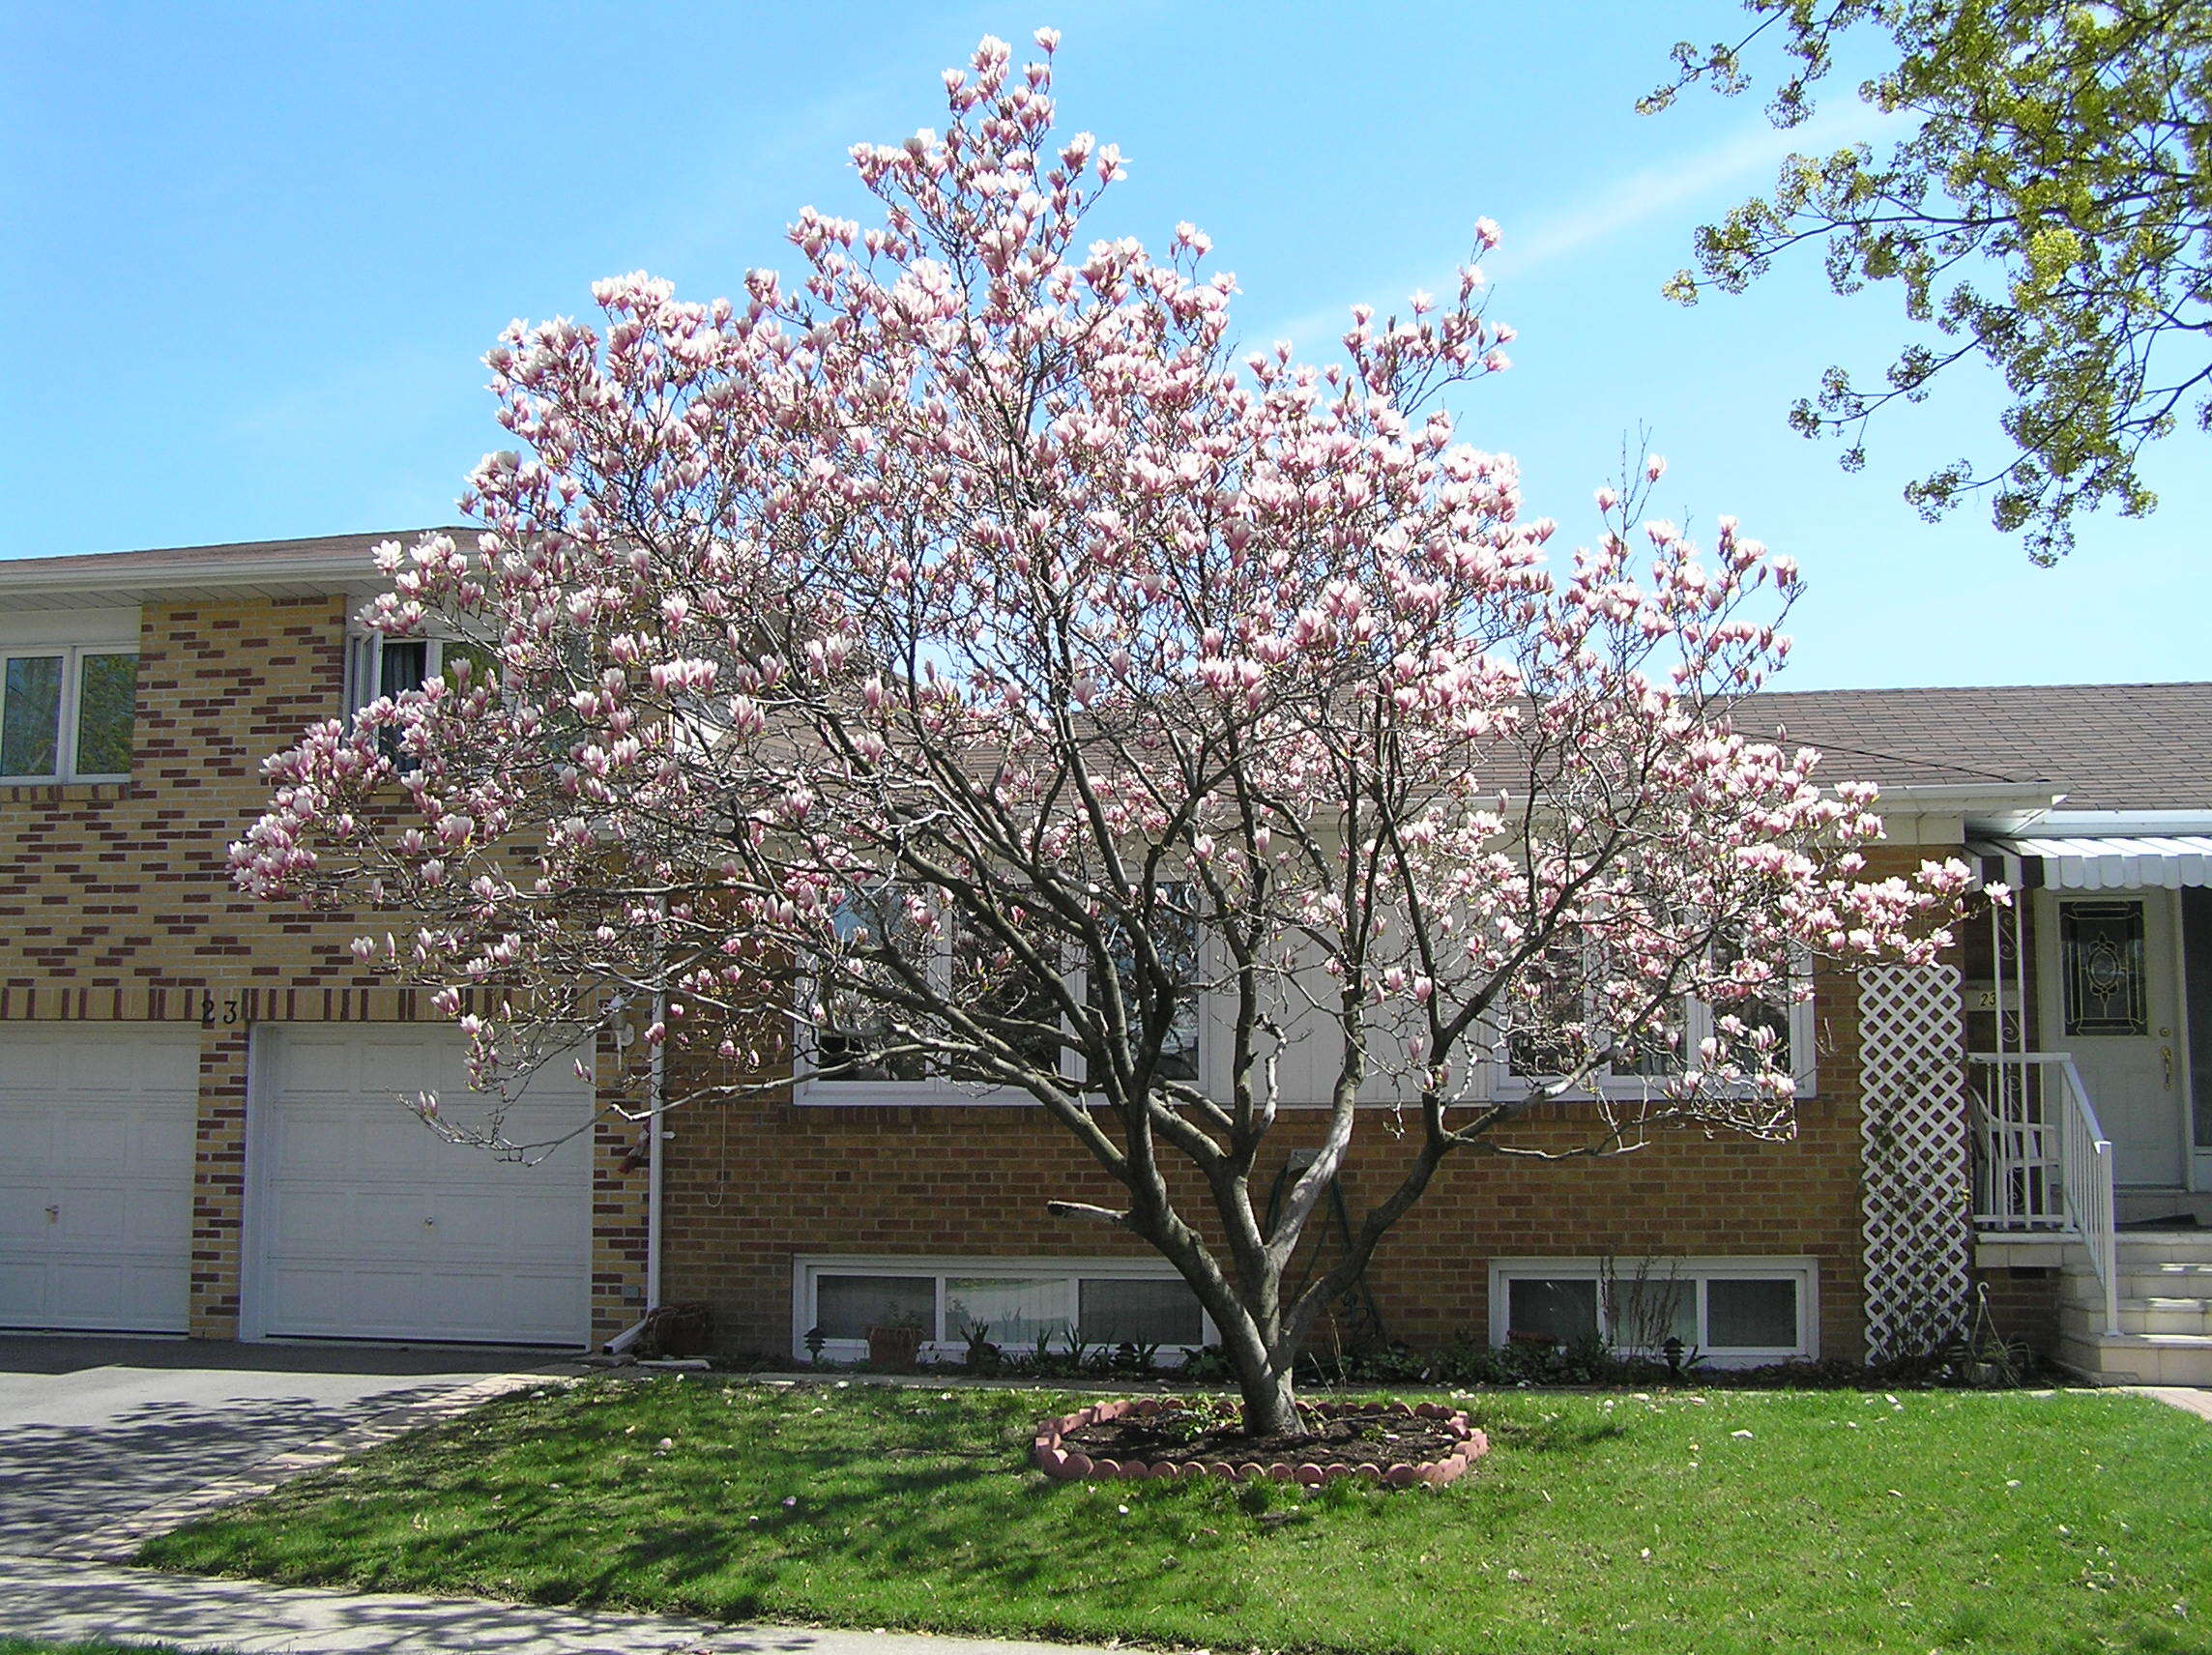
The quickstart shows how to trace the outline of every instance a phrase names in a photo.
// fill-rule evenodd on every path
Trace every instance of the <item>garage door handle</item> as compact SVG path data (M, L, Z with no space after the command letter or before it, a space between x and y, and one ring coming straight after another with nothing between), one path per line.
M44 1209L50 1223L58 1223L60 1215L60 1208L58 1205L51 1205Z
M434 1216L426 1216L422 1221L425 1228L434 1228L436 1221Z

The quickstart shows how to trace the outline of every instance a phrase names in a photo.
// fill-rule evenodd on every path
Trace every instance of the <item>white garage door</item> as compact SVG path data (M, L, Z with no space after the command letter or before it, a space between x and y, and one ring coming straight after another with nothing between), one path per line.
M199 1037L195 1028L74 1024L0 1024L0 1326L182 1333L187 1328Z
M263 1335L440 1340L577 1345L589 1339L590 1165L588 1133L530 1166L444 1141L399 1100L433 1090L447 1118L480 1124L489 1100L468 1091L458 1033L447 1026L361 1028L263 1027L253 1121L256 1200L249 1218L258 1250L250 1325ZM589 1119L591 1089L571 1073L541 1075L507 1116L507 1135L525 1143L566 1133Z

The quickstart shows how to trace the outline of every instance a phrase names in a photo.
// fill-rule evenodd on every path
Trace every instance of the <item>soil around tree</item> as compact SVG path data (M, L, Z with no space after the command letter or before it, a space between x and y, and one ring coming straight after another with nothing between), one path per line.
M1035 1464L1056 1477L1172 1478L1212 1476L1237 1481L1264 1478L1311 1484L1355 1476L1395 1486L1442 1485L1463 1473L1489 1446L1486 1435L1470 1426L1467 1414L1433 1404L1414 1408L1401 1403L1304 1404L1298 1409L1303 1430L1258 1437L1245 1434L1236 1405L1216 1399L1182 1399L1170 1397L1109 1403L1047 1423L1035 1437Z

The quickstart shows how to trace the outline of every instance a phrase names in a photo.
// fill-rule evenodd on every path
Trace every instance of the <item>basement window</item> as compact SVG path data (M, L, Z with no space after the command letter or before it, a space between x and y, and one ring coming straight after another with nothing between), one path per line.
M1719 1366L1747 1366L1817 1356L1817 1263L1810 1259L1737 1258L1610 1260L1586 1259L1503 1259L1489 1265L1492 1344L1572 1344L1596 1339L1619 1353L1657 1355L1670 1338Z
M1006 1353L1033 1352L1041 1343L1055 1354L1130 1345L1154 1348L1154 1359L1167 1366L1179 1362L1184 1351L1214 1342L1215 1332L1188 1286L1165 1264L1127 1260L938 1259L827 1257L800 1260L795 1267L793 1354L804 1358L808 1330L819 1330L826 1361L865 1360L869 1329L904 1326L921 1330L923 1359L957 1363L975 1331Z

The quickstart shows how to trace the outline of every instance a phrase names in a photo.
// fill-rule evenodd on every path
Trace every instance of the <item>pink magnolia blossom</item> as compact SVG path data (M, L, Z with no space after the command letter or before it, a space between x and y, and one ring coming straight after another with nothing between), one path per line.
M478 466L464 502L479 531L379 551L390 591L364 613L388 637L438 627L474 641L491 665L311 728L269 764L270 810L231 853L243 889L407 914L416 934L361 952L464 1014L480 1083L574 1061L580 1031L643 1031L682 1095L751 1096L854 1049L884 1069L1026 1092L1128 1192L1125 1206L1083 1209L1160 1246L1217 1319L1257 1421L1280 1420L1298 1337L1452 1152L1552 1153L1521 1129L1532 1102L1581 1097L1592 1153L1633 1148L1666 1126L1789 1136L1793 1084L1770 1024L1807 991L1803 960L1930 961L1967 879L1957 864L1869 882L1859 851L1880 836L1872 789L1824 783L1817 754L1761 740L1741 704L1781 666L1797 570L1723 522L1710 555L1668 522L1628 539L1664 462L1600 495L1592 538L1559 554L1509 458L1459 441L1446 393L1506 365L1474 272L1397 320L1357 309L1338 360L1302 363L1287 345L1232 357L1234 279L1187 223L1165 260L1085 222L1125 169L1116 146L1056 135L1052 70L990 39L946 78L946 127L850 154L877 207L866 225L806 209L790 228L797 276L754 271L734 299L693 303L641 272L597 284L597 319L510 324L484 361L513 447ZM1280 1272L1378 1094L1414 1134L1405 1173L1359 1220L1347 1260L1274 1305L1245 1288ZM1319 1151L1267 1220L1244 1177L1285 1101L1322 1103ZM1190 1004L1226 1023L1199 1081L1162 1060ZM1323 1094L1286 1098L1276 1058L1293 1038L1320 1056ZM1220 1244L1177 1214L1164 1167L1194 1168ZM1540 1079L1520 1091L1499 1083L1513 1054L1542 1052ZM1712 1008L1693 1050L1680 1026L1690 1003Z

